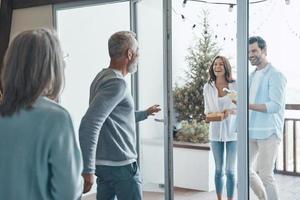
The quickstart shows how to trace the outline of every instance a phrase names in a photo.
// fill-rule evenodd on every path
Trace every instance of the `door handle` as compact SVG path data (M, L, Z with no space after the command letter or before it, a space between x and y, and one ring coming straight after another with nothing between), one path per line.
M164 119L162 119L154 118L154 121L162 123L164 123Z

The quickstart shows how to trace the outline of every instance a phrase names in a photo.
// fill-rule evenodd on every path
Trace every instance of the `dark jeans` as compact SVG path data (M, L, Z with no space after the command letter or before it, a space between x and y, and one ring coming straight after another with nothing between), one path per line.
M139 168L136 162L123 166L108 166L100 165L96 166L97 186L97 200L114 200L116 196L118 200L142 200L142 185Z

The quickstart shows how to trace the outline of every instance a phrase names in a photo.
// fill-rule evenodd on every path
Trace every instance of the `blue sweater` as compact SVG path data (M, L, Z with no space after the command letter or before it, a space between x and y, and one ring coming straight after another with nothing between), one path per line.
M284 122L285 101L286 93L286 83L287 81L284 75L273 67L270 63L268 68L265 72L258 89L255 100L254 104L265 104L267 109L267 113L253 111L253 112L249 121L249 137L252 139L265 139L276 133L279 138L283 138L282 137ZM249 81L251 87L254 74L254 72L250 74Z
M96 159L99 165L108 165L115 166L117 165L105 164L102 163L130 163L137 159L135 121L139 121L147 118L147 111L142 111L135 114L134 109L134 103L126 82L122 74L109 68L101 71L95 78L90 89L90 103L87 111L81 122L79 132L79 137L84 163L84 169L83 173L94 173L95 171Z
M0 200L74 200L80 197L83 189L83 185L81 176L82 164L81 154L70 117L67 111L54 102L44 97L39 97L31 110L23 110L8 117L0 117Z

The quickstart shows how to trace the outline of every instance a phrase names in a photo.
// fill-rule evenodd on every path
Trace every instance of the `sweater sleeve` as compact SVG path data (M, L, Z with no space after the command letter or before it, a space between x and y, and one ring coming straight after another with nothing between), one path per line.
M148 118L148 114L146 110L142 110L144 111L135 111L135 121L137 122L142 121Z
M207 114L211 112L209 108L208 97L209 93L208 95L208 86L206 83L203 88L203 92L204 104L204 114Z
M78 138L76 138L72 122L70 117L68 113L64 113L56 117L55 121L53 123L54 130L51 135L51 144L49 156L50 180L50 192L53 200L59 200L74 200L80 198L83 190L83 180L81 175L82 169L82 159L80 150L78 142Z
M104 122L113 110L121 101L124 98L126 89L126 83L123 79L115 78L107 81L101 85L97 88L97 92L91 101L88 109L86 113L82 119L79 130L79 136L80 144L82 151L83 160L84 166L83 173L95 173L95 166L96 152L99 134Z
M270 113L276 113L280 111L285 105L285 98L286 82L286 78L279 72L277 72L277 73L271 76L269 83L269 97L270 101L266 102L267 112Z

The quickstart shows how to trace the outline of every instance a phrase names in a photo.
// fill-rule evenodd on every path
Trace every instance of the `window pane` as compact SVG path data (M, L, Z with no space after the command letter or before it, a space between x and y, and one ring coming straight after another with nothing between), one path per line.
M300 1L283 1L271 0L255 4L250 2L249 31L249 36L260 36L265 40L267 45L267 52L251 52L249 49L249 56L253 58L249 65L250 72L257 70L253 73L254 81L250 82L249 91L249 103L258 103L271 105L272 102L281 105L281 97L285 97L286 106L283 105L284 115L276 110L271 111L273 107L268 105L268 113L264 113L252 111L253 118L249 117L250 145L250 166L254 163L252 170L259 176L250 178L257 192L251 192L251 200L257 199L258 191L265 191L269 199L276 199L276 192L280 199L296 199L300 197L300 189L295 183L295 181L300 181L299 174L299 162L300 156L299 151L299 123L300 117L299 104L300 100L298 78L296 71L296 65L300 40L299 15L300 5ZM286 87L286 94L281 92L281 78L274 73L272 77L268 77L269 72L265 72L263 77L260 81L259 75L261 67L255 60L261 54L266 54L268 65L264 65L268 71L272 71L272 66L282 73L287 80ZM262 134L258 136L259 128L259 120L265 121ZM278 141L266 148L265 147L269 145L266 141L272 142L272 135L276 134ZM260 180L265 184L261 188L254 182ZM275 182L266 180L272 180L272 172L274 168L275 174ZM258 94L255 100L251 99L252 94ZM263 95L268 95L268 99L262 100ZM258 157L251 162L251 158L255 157L255 151ZM252 85L259 83L258 90ZM276 183L278 186L278 191L273 187ZM276 166L273 165L272 160L276 161ZM257 150L251 151L251 143L253 148ZM268 149L273 149L268 154ZM264 90L264 94L259 93ZM263 81L268 79L267 83ZM267 90L264 86L267 85ZM266 164L269 163L269 168ZM263 49L258 48L259 51Z
M97 74L104 68L108 68L110 59L108 53L107 43L109 38L114 32L122 30L130 30L130 23L129 2L121 2L123 3L118 3L69 8L57 9L56 16L57 28L65 56L66 67L65 71L66 77L66 85L61 98L61 103L70 113L73 119L76 132L78 132L80 122L88 107L90 85ZM87 195L95 196L96 190L96 184L94 184L93 189ZM130 89L131 86L131 77L127 75L126 79Z
M219 5L196 1L187 1L183 8L182 3L183 1L177 0L173 2L172 19L172 38L173 92L175 116L174 117L174 146L173 150L174 166L174 172L175 200L186 199L217 199L216 187L220 195L222 191L225 199L227 195L226 186L226 181L222 182L227 173L230 180L227 182L229 190L229 197L236 197L236 180L232 179L236 171L236 145L237 135L234 130L227 129L225 124L231 124L235 114L225 120L205 122L206 116L204 113L205 108L204 103L204 90L208 98L206 104L215 105L208 108L210 114L221 116L223 111L231 106L236 107L231 102L231 100L223 90L225 88L234 90L225 79L223 74L220 76L224 83L223 85L217 85L220 90L214 96L206 92L218 90L211 85L207 85L211 89L205 90L204 85L208 83L209 77L209 70L216 56L223 56L227 59L231 66L233 79L236 81L236 7L229 9L229 5ZM218 106L219 99L225 99L226 105L222 105ZM214 159L213 148L215 150L216 156ZM224 126L223 132L220 126ZM225 70L224 66L219 69ZM227 165L227 172L224 170ZM217 178L215 182L215 173ZM216 168L215 163L218 164Z

